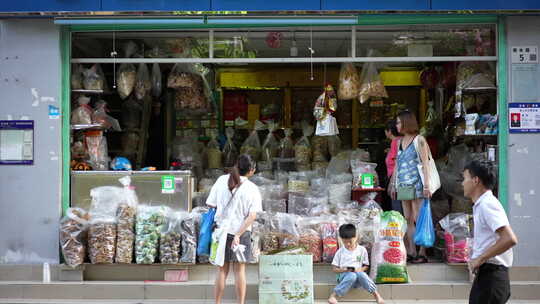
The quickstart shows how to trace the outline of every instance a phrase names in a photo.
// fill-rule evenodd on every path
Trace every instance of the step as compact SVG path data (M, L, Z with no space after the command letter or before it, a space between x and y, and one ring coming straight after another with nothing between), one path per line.
M214 300L183 300L179 299L173 300L69 300L55 299L49 300L37 299L16 299L4 300L0 299L0 303L13 304L214 304ZM468 304L468 300L390 300L386 299L386 304ZM506 304L538 304L538 300L511 300ZM222 304L236 304L236 300L224 300ZM366 304L368 301L357 301L355 302L345 302L348 304ZM316 300L313 304L327 304L327 300ZM258 304L258 301L254 300L247 300L245 304ZM375 303L370 301L367 303Z
M49 284L44 284L37 282L0 282L0 299L88 299L95 300L99 299L164 300L182 299L187 300L211 300L213 296L214 282L207 280L197 280L183 283L175 283L128 281L124 282L112 281L93 282L89 281L81 282L53 282ZM398 284L378 285L379 290L384 298L391 300L453 300L468 299L470 284L465 282L415 282L407 284ZM512 299L519 300L540 300L540 281L513 281L512 286ZM322 300L329 296L334 284L324 283L314 283L315 299ZM371 296L362 290L353 290L345 297L343 301L353 301L370 300ZM247 299L255 301L258 297L258 285L248 280ZM234 285L232 280L228 280L225 292L225 299L235 299Z
M164 271L171 269L189 269L189 277L193 280L206 280L214 278L216 267L207 264L187 265L138 265L134 264L124 265L115 264L111 265L96 265L86 264L74 270L64 265L51 265L51 280L56 281L60 280L67 281L80 281L84 280L97 281L129 281L162 280ZM452 265L432 263L420 265L408 265L408 272L413 281L468 281L468 273L465 265ZM40 281L42 277L42 265L22 265L0 264L0 281ZM540 267L514 267L510 269L511 281L540 281ZM315 280L331 282L335 277L331 270L330 265L314 264ZM258 278L258 265L247 265L247 274L248 278Z

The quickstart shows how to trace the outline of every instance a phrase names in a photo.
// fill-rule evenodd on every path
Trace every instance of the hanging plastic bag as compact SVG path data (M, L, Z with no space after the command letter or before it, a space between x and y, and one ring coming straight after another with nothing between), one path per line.
M224 219L219 225L212 233L212 238L210 252L210 257L209 262L213 265L221 267L224 265L224 261L226 248L228 229L231 226L227 219Z
M156 98L160 97L162 92L162 76L159 64L158 63L154 63L152 67L151 86L152 84L152 95Z
M226 131L226 138L227 138L223 151L223 165L225 168L229 168L234 167L237 161L238 157L238 151L235 145L233 140L234 134L235 132L233 128L227 128Z
M136 227L136 246L135 255L137 264L153 264L158 256L159 242L159 237L165 223L167 217L170 212L169 208L161 206L157 206L139 205L137 210Z
M285 129L284 134L285 132L285 137L280 141L279 150L279 157L288 159L289 158L294 158L295 155L294 144L291 137L294 130L290 129Z
M62 252L66 265L73 267L83 264L86 254L86 245L85 243L89 217L87 212L85 210L78 208L69 208L66 213L66 215L60 222L60 243Z
M152 88L152 84L149 71L147 65L144 63L140 63L137 72L135 87L134 88L135 92L135 96L138 100L142 100L151 90Z
M137 69L133 64L129 63L124 63L120 65L116 76L117 78L117 90L119 95L121 99L125 99L130 96L135 86L137 79ZM128 41L124 46L125 58L129 58L133 56L137 51L137 45L132 41Z
M193 65L188 63L178 63L173 66L168 76L167 86L174 89L200 87L201 77Z
M361 84L358 96L361 105L371 98L388 98L388 94L377 69L377 63L373 62L369 62L364 64L361 75ZM369 55L371 57L371 50Z
M348 100L355 99L358 95L360 88L361 84L358 71L357 70L353 63L342 63L339 77L338 98L341 100Z
M88 161L94 170L101 171L106 171L109 167L109 163L110 159L108 155L108 149L106 137L105 138L100 130L95 133L88 134L85 138L88 152L90 160Z
M71 125L88 125L92 124L92 116L93 112L89 104L91 100L90 98L82 95L77 99L78 106L79 105L76 109L72 111L71 118Z
M297 165L306 165L311 163L311 156L312 152L311 145L309 137L313 134L313 127L305 123L302 128L303 132L303 137L298 141L294 147L295 153L295 161Z
M244 142L240 150L240 154L249 154L254 161L258 161L261 153L261 144L259 138L258 131L263 130L265 127L263 123L257 120L255 123L254 128L250 135Z
M386 211L381 216L381 220L380 227L376 235L376 241L372 249L370 277L377 283L408 283L407 260L406 262L407 255L403 240L407 229L407 225L405 220L401 214L395 211Z
M160 234L160 243L159 247L160 257L160 262L163 264L177 264L179 263L181 248L181 242L182 238L181 233L181 223L184 218L187 217L188 213L183 211L179 211L177 212L173 212L168 215L166 221L167 221L162 230Z
M84 68L79 64L75 64L72 66L71 77L71 90L78 90L83 89L83 76Z
M435 239L435 231L432 219L430 203L430 199L425 199L419 213L416 223L416 231L414 236L414 240L416 245L428 248L433 246Z
M105 89L105 79L103 75L103 73L99 64L95 64L90 68L84 71L83 74L84 77L83 82L83 86L85 90L95 90L99 91Z
M204 255L209 256L210 254L210 248L212 236L212 232L214 224L214 217L216 212L216 208L212 208L204 214L203 214L201 223L200 228L198 245L197 250L197 255L200 256Z
M94 111L92 115L92 123L100 125L104 129L112 129L115 131L121 131L120 125L118 120L107 114L108 110L106 101L101 100L96 103Z
M273 122L269 122L267 125L268 130L268 134L263 144L262 149L261 160L264 162L270 162L270 171L271 169L271 163L274 158L278 156L279 146L279 142L275 139L274 133L277 127L277 124Z
M208 143L206 149L206 153L208 161L208 168L211 169L217 169L222 168L222 153L220 149L219 144L215 138L212 138Z

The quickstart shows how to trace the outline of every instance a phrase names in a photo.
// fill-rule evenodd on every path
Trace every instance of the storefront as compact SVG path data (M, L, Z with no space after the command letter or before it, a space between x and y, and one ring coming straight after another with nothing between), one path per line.
M269 179L280 169L303 171L325 168L339 152L360 149L370 154L361 161L377 164L380 186L384 187L384 126L399 110L407 108L416 114L440 167L444 195L435 198L448 208L439 211L442 217L450 212L467 212L467 203L457 191L460 166L456 161L471 157L487 158L499 166L498 194L505 207L509 208L507 172L508 168L507 51L505 18L498 15L367 15L361 14L284 17L277 13L262 17L251 14L233 17L188 15L172 18L168 16L133 18L56 18L55 23L61 30L61 113L72 113L62 116L61 203L64 212L71 206L80 205L72 199L78 195L73 182L75 176L88 174L73 169L110 169L110 161L117 157L128 157L134 170L154 166L158 170L193 169L194 181L184 184L184 197L172 200L171 205L188 211L204 201L204 192L219 172L226 164L224 158L209 160L217 147L222 157L227 146L227 127L234 131L234 150L257 154L262 177ZM326 83L331 84L337 95L358 95L363 83L378 79L384 84L385 93L375 93L362 104L357 97L338 98L335 112L339 133L329 141L336 149L328 148L328 139L318 145L327 147L322 151L313 151L318 139L309 139L308 161L298 161L296 145L302 138L304 125L317 126L312 110ZM340 91L344 86L340 70L353 68L359 80L353 92ZM265 207L285 212L291 208L289 195L280 199L270 198ZM270 121L275 123L276 150L264 149ZM265 123L256 140L248 140L258 120ZM195 74L197 79L170 79L175 75ZM107 101L107 111L99 106L99 100ZM118 119L119 129L108 131L116 124L110 118ZM362 75L369 69L375 69L375 76ZM165 173L158 173L158 184ZM272 157L265 159L264 154L269 151ZM437 9L453 9L442 5ZM335 145L337 137L342 145ZM99 125L85 126L86 122Z

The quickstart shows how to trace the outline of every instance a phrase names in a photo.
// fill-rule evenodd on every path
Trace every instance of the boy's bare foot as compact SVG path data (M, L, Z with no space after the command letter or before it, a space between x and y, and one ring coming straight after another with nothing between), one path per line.
M385 302L383 298L382 298L378 292L376 292L373 294L377 303L378 304L384 304Z
M337 297L336 299L336 294L334 293L332 293L329 298L328 301L329 304L338 304Z

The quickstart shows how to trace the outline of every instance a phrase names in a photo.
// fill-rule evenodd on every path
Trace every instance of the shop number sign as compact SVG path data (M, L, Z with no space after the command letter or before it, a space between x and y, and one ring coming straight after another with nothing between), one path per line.
M519 64L538 63L538 47L536 46L513 46L511 49L511 53L512 63L515 64Z
M509 103L509 115L510 133L540 133L540 103Z

